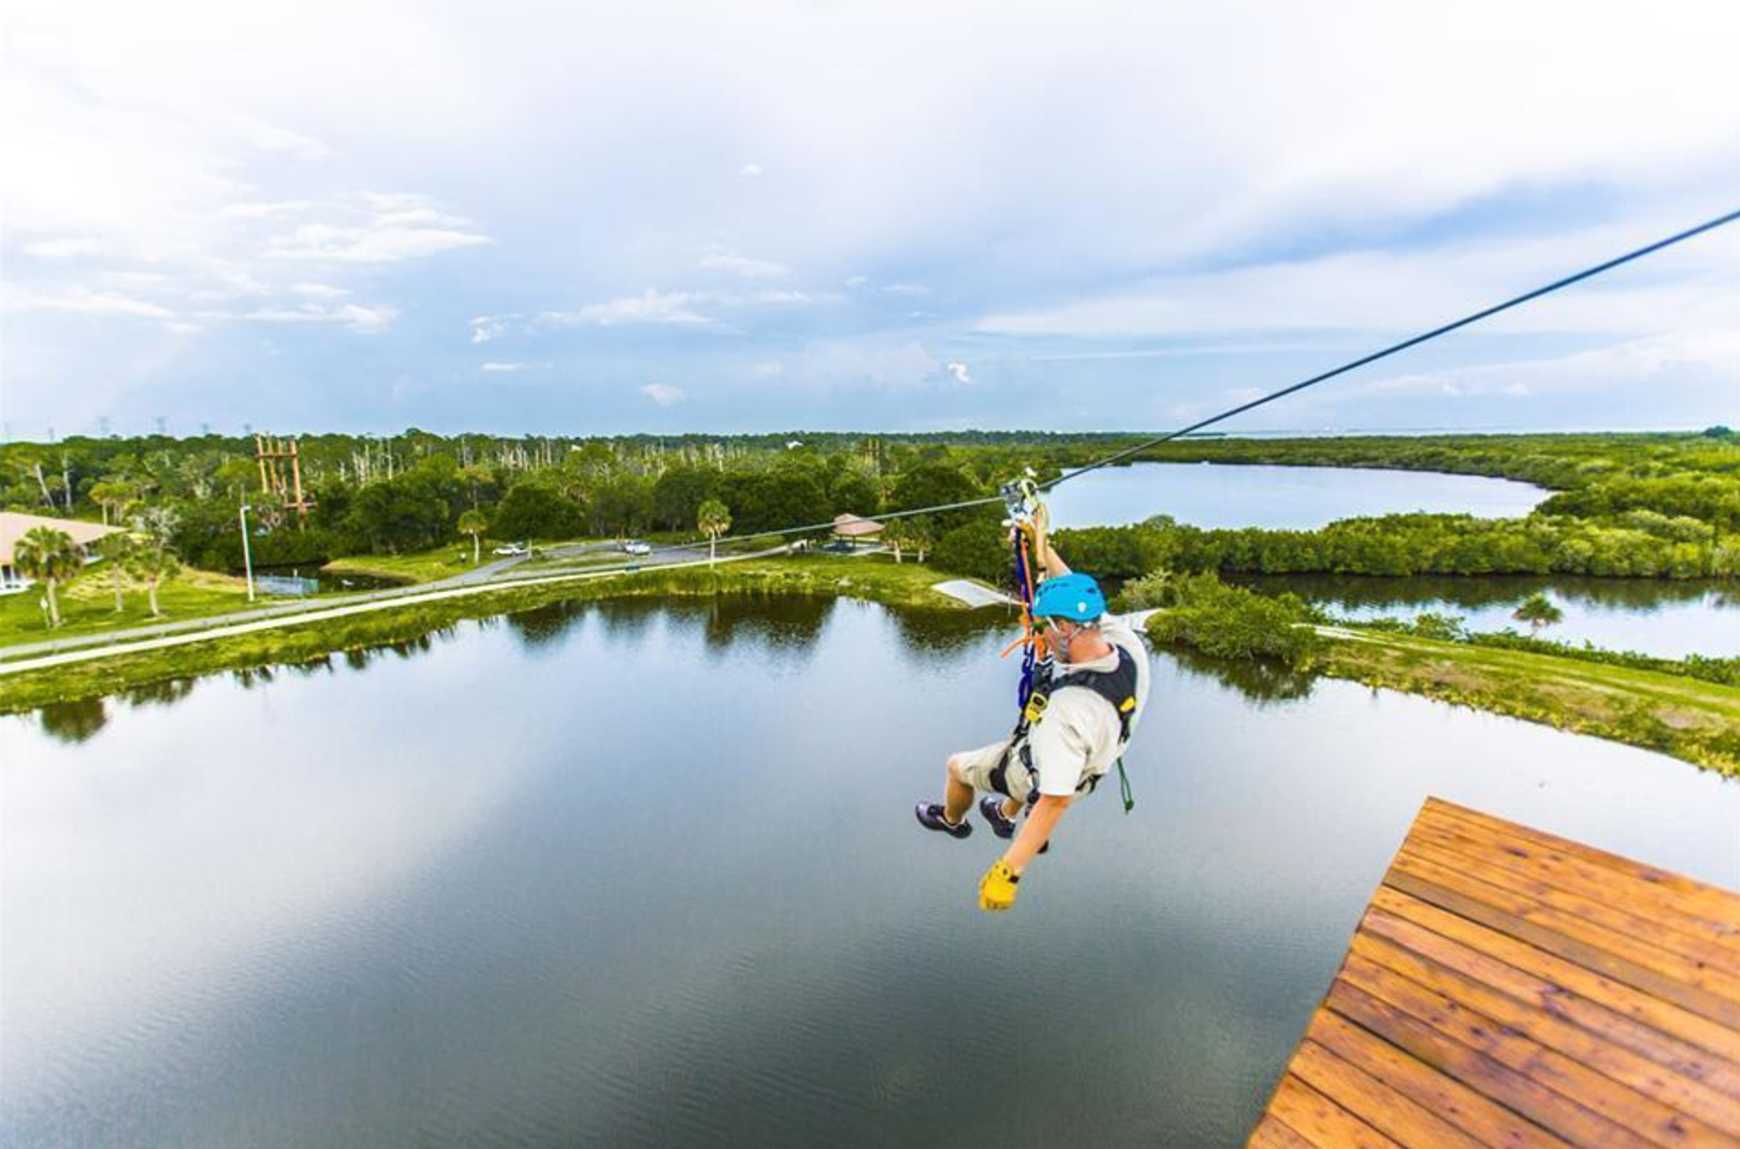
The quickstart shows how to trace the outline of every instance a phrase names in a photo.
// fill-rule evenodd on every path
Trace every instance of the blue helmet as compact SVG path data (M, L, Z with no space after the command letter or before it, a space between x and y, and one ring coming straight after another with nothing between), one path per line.
M1106 610L1106 600L1097 582L1090 574L1071 573L1047 579L1039 585L1031 612L1036 618L1059 617L1078 622L1090 622L1099 618Z

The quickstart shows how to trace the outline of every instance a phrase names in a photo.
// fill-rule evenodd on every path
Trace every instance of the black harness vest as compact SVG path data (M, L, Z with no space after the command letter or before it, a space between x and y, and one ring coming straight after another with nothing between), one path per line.
M1051 694L1064 687L1079 686L1088 688L1112 705L1120 724L1119 749L1129 742L1137 701L1137 666L1131 654L1121 646L1113 644L1119 656L1116 668L1110 671L1077 670L1056 678L1052 678L1049 661L1040 681L1036 682L1009 741L1012 748L1018 743L1022 763L1029 772L1033 772L1030 749L1024 739L1031 726L1042 718ZM1004 760L992 770L989 779L994 789L1008 797L1007 781L1008 755L1005 751ZM1097 778L1088 783L1090 793Z

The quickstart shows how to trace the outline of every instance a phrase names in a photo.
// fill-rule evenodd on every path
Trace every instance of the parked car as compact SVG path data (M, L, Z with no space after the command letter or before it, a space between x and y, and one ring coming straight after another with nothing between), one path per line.
M623 544L623 551L629 555L642 556L651 554L652 548L648 543L638 540L629 540Z
M527 549L523 544L509 543L493 548L492 555L503 557L516 557L528 555Z

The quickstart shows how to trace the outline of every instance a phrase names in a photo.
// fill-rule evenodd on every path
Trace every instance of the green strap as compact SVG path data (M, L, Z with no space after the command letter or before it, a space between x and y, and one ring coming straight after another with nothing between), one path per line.
M1116 762L1120 778L1120 793L1126 815L1133 809L1134 802L1131 788L1121 755Z

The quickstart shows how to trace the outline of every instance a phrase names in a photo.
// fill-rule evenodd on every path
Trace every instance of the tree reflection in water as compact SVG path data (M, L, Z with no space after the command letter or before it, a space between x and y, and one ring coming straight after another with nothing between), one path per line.
M1319 676L1309 671L1299 671L1277 662L1263 660L1239 661L1214 658L1186 648L1162 647L1187 675L1212 679L1233 689L1257 706L1296 701L1308 698Z
M44 732L59 741L72 744L81 743L94 736L107 724L108 718L105 700L98 698L48 704L37 711L41 727Z
M197 678L185 677L144 684L129 689L124 696L131 706L138 708L156 705L170 706L192 694Z

